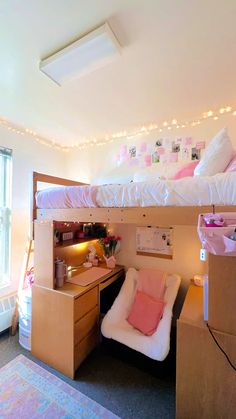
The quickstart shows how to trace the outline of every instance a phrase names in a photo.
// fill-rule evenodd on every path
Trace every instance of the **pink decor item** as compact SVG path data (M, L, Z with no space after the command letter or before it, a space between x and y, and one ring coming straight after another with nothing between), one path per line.
M153 334L157 328L158 325L163 314L165 303L163 300L156 300L143 292L138 290L136 293L134 302L130 313L127 320L131 325L146 335L149 336Z
M193 141L192 142L192 137L186 137L184 140L184 145L191 145Z
M131 167L139 165L139 160L136 158L130 158L129 161L129 166Z
M165 154L165 148L163 147L157 147L156 150L157 154L160 156L164 154Z
M127 152L128 152L127 147L128 146L124 144L120 146L120 154L122 157L126 156Z
M147 143L146 142L142 142L139 147L139 152L143 153L147 151Z
M225 170L225 172L235 172L236 170L236 155L235 155L228 165Z
M175 153L169 153L169 162L171 163L178 162L178 154L177 152Z
M139 272L138 286L137 289L145 293L151 297L157 300L162 299L164 295L165 285L167 275L164 271L157 269L142 268Z
M236 242L234 238L236 226L236 217L235 213L227 213L213 214L209 213L209 214L200 215L198 221L198 231L199 237L205 249L209 252L215 255L230 256L236 256Z
M165 154L161 154L160 157L160 163L167 163L168 161L168 156L165 152Z
M194 161L185 165L177 171L173 179L176 180L186 177L192 177L194 174L194 170L197 165L198 165L198 161Z
M205 226L208 227L223 227L225 224L225 222L223 218L220 214L208 214L203 217L205 222Z
M146 167L151 166L152 162L152 156L149 154L148 154L144 156L144 163Z
M116 154L115 154L113 158L114 162L116 162L116 163L120 161L120 154L118 153Z
M197 150L201 149L205 149L205 141L199 141L195 144L197 145L195 146Z
M115 268L116 264L116 260L114 256L110 256L110 257L103 256L106 262L107 268L111 269Z

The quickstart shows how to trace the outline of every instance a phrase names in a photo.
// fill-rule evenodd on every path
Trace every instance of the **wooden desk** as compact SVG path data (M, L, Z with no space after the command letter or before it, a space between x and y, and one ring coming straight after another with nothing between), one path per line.
M113 270L91 284L85 287L67 283L63 287L56 289L52 289L37 285L34 285L32 289L32 354L44 362L70 377L74 378L75 371L86 357L99 342L100 336L99 324L100 310L100 291L107 287L120 278L124 277L124 268L121 266L116 266Z
M219 419L223 418L228 419L234 419L236 416L236 372L231 368L226 359L213 340L203 319L203 289L194 285L190 285L179 320L177 322L177 368L176 391L176 419ZM215 336L217 340L224 349L233 363L236 364L236 336L221 331L213 330Z

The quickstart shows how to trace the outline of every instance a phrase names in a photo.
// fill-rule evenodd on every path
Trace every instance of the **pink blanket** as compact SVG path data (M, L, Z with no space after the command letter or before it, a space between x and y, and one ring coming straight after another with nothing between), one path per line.
M143 292L156 300L162 299L164 295L167 273L161 270L155 269L142 268L139 272L139 276L137 289Z

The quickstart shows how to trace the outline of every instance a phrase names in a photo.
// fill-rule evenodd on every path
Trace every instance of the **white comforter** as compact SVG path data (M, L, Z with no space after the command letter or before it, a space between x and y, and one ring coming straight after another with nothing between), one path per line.
M200 177L202 176L189 177L178 180L162 180L158 179L154 181L131 183L123 185L116 185L86 186L76 186L46 189L37 193L36 202L38 208L70 208L93 207L135 207L158 206L187 206L218 205L236 205L236 171L229 173L221 173L214 176Z

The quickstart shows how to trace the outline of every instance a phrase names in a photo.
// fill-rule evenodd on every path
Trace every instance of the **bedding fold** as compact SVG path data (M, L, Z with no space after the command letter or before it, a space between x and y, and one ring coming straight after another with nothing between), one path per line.
M236 172L230 172L228 173L221 173L214 176L204 176L188 177L177 180L162 180L158 179L154 181L131 183L123 185L118 184L95 186L86 185L50 188L37 192L36 199L37 208L46 209L82 208L105 207L125 207L170 206L192 206L215 205L236 205Z

